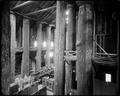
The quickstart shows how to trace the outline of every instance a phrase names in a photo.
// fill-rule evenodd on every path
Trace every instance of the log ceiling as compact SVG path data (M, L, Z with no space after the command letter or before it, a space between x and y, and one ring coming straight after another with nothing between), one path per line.
M11 11L12 11L20 15L22 15L26 17L29 17L30 19L34 19L34 20L42 22L55 24L56 14L56 1L51 1L37 0L39 1L29 0L24 1L20 0L16 0L18 1L11 1L10 7ZM80 6L82 4L88 2L86 3L91 3L91 1L94 1L95 5L99 6L103 7L101 9L105 7L107 8L105 9L109 9L111 8L112 11L112 8L114 8L113 5L113 0L110 0L108 3L108 1L103 4L100 2L105 1L103 0L97 0L97 3L96 0L84 0L78 1L76 0L77 7L78 6ZM115 0L117 1L119 0ZM102 6L100 5L102 4ZM109 6L113 6L111 7Z
M23 1L20 0L16 1L12 1L11 4L11 9L10 7L11 11L12 11L19 14L20 16L20 14L25 16L26 17L30 17L30 18L38 21L38 20L42 22L51 23L53 21L55 21L56 15L56 1L42 1L44 0L40 1L31 1L33 0Z

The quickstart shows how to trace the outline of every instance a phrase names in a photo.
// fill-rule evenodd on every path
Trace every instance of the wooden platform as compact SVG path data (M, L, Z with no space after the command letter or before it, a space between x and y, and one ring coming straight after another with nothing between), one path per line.
M112 66L116 66L117 64L117 58L115 57L110 57L112 58L106 57L101 57L97 56L99 57L94 57L92 60L94 65L95 64L103 65Z

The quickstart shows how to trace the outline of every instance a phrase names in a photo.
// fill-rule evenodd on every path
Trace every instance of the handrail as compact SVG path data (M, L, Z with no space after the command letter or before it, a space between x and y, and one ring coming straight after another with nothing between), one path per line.
M97 46L108 56L111 61L114 61L112 59L106 51L95 41L94 41Z

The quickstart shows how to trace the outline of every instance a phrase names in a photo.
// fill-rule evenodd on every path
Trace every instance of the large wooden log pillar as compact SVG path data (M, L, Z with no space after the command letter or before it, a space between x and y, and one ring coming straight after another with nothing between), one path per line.
M11 82L13 83L15 79L15 52L16 54L15 48L17 47L16 42L16 18L14 14L10 14L10 18L11 30Z
M118 96L120 93L119 89L120 91L120 85L119 87L120 82L120 78L119 80L120 74L120 68L118 67L120 67L119 63L120 65L119 61L120 63L119 59L120 61L119 56L119 52L120 54L119 47L119 41L120 37L119 39L120 26L120 19L118 19L117 22L117 55L118 53L117 60L117 89L116 87L117 92L116 92Z
M4 94L5 95L9 95L9 85L11 81L10 79L12 78L10 78L11 74L11 70L10 55L10 43L11 39L10 35L11 37L10 22L10 14L9 7L10 9L9 1L6 1L2 0L0 4L0 7L3 7L0 9L2 9L0 14L1 16L1 24L0 22L1 26L1 90L2 94L0 95Z
M46 66L50 67L50 58L51 60L50 55L51 43L51 26L47 26L47 44L46 55L47 53L46 58Z
M70 51L75 50L75 41L74 43L76 28L76 21L75 6L74 5L69 3L67 6L67 9L69 13L68 16L67 33L66 31L66 50ZM65 68L66 72L66 76L65 74L66 80L65 78L66 90L65 95L66 93L66 95L70 93L72 85L72 62L70 61L69 63L71 64L67 64L66 62L66 70Z
M42 44L42 35L43 37L42 32L42 24L38 22L37 25L37 51L36 64L36 71L39 71L41 67L41 58Z
M29 74L29 20L25 18L23 18L23 50L22 59L22 63L21 72L23 78L26 73L27 77Z
M54 95L64 95L65 79L65 75L64 77L65 73L64 58L64 52L65 44L64 46L65 40L65 9L66 5L64 1L57 1L56 17L56 25L55 40L55 54L54 58L55 68L55 72L54 70L55 74L54 89Z
M76 72L77 76L77 96L78 94L81 95L85 95L92 94L93 89L92 88L93 84L92 83L92 61L91 63L92 55L92 10L91 5L88 4L84 4L79 7L78 21L78 25L77 40L76 44L77 46L77 63L76 68L77 74Z

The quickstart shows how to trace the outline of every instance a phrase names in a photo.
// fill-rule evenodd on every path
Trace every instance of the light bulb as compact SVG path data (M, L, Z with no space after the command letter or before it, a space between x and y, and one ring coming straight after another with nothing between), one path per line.
M67 25L68 24L69 18L67 16L66 21Z
M51 47L55 46L54 45L53 41L52 43L51 41Z
M46 42L44 40L43 45L43 47L46 47Z
M50 52L49 55L51 57L53 57L53 52Z
M37 41L34 42L34 47L37 47Z
M66 15L69 15L69 10L67 10L66 13Z

